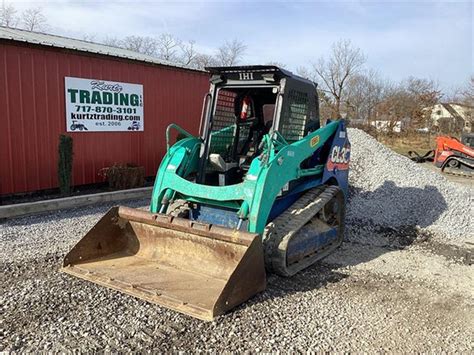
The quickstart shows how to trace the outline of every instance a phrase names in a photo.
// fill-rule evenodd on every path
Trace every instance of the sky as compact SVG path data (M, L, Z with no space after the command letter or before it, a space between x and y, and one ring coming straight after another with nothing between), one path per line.
M156 36L164 32L173 34L184 40L195 40L199 51L212 54L214 49L227 40L238 39L247 45L244 64L260 64L270 62L281 62L290 70L316 62L319 57L328 55L332 44L341 39L348 39L367 55L366 67L375 70L383 77L397 82L411 76L420 77L436 80L445 92L449 92L466 83L469 76L474 74L474 6L472 1L291 1L75 1L60 0L52 1L16 1L5 1L12 4L20 11L29 7L41 7L48 20L50 33L79 38L86 34L99 39L106 37L124 37L130 35Z

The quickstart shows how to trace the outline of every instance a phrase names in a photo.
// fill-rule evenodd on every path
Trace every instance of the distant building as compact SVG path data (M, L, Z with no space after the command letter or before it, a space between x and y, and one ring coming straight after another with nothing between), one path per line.
M408 129L411 121L410 117L402 116L402 114L395 103L390 99L386 99L379 103L374 107L373 112L374 119L370 120L369 124L377 130L377 131L386 133L391 132L396 133L400 133Z
M432 125L438 132L472 132L472 128L474 117L474 107L455 103L440 103L426 109L432 111L430 116Z
M370 125L374 127L377 131L386 132L392 131L393 132L397 133L401 133L403 124L402 121L398 121L380 120L370 121Z

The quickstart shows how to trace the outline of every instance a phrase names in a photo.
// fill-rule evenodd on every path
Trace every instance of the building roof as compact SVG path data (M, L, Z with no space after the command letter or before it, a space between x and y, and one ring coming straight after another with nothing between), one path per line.
M453 106L458 106L464 108L473 109L474 107L474 106L464 103L454 102L447 102L442 104L443 105L447 104Z
M452 104L448 104L442 103L444 104L440 104L450 113L453 118L460 119L464 120L464 118L455 108Z
M212 74L223 76L229 78L231 78L239 73L243 73L250 72L256 73L260 75L268 73L274 73L279 81L282 77L291 77L308 84L313 86L317 84L312 81L302 77L294 74L286 69L273 65L240 65L236 66L212 66L204 68Z
M204 71L192 68L176 63L160 59L156 57L140 53L130 50L102 44L81 40L54 35L0 26L0 39L9 40L26 43L53 47L73 50L115 57L122 58L160 65L202 72Z

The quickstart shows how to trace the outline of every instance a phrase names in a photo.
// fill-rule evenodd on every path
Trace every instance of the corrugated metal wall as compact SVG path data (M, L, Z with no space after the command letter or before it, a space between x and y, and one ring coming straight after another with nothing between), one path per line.
M66 132L64 76L70 76L142 84L144 93L144 132L110 132L68 133L74 140L73 184L80 185L102 181L98 174L99 170L116 162L133 163L145 166L147 177L155 174L165 150L165 129L168 124L174 122L191 132L197 134L203 97L208 89L208 76L204 73L154 65L39 46L32 46L0 41L0 195L45 189L57 187L57 148L59 135Z

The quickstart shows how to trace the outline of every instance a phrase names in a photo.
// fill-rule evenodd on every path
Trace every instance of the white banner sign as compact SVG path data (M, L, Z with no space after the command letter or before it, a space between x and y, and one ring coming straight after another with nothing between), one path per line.
M65 77L66 117L67 132L121 131L144 131L143 101L143 85L106 81L102 80Z

